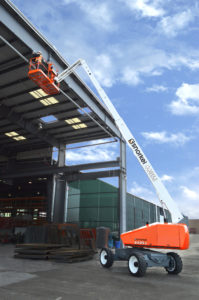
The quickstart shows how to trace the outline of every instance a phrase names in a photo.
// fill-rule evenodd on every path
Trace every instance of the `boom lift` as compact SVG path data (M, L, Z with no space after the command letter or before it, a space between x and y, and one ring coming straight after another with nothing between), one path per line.
M46 61L42 56L41 52L40 51L38 52L33 54L33 56L30 60L29 64L29 68L28 77L38 85L47 94L51 95L58 94L59 92L59 85L55 80L56 75L57 77L58 71L54 69L54 65L51 63Z
M116 249L115 253L106 248L102 249L100 255L100 261L102 266L108 268L112 265L114 260L128 260L128 267L131 274L135 276L142 276L145 274L147 267L158 266L163 266L169 274L178 274L182 269L182 262L180 256L174 252L170 252L167 254L147 249L145 248L152 248L173 249L184 250L189 248L189 234L187 226L184 224L178 224L183 220L183 216L180 212L176 204L173 200L150 163L148 159L140 147L135 138L123 120L118 113L107 95L96 79L94 75L91 71L85 60L80 59L58 75L50 78L53 92L54 94L59 93L59 83L72 73L74 72L77 67L82 66L92 82L104 103L107 107L123 137L127 144L133 152L142 167L153 185L155 189L163 209L165 207L170 211L172 218L172 223L167 223L166 216L165 214L164 223L153 223L131 231L123 233L120 236L123 243L126 248L122 249ZM36 82L42 89L42 84L40 81L40 77L36 77ZM51 88L48 86L48 93L51 94ZM38 69L34 71L41 73ZM29 77L32 79L29 72ZM32 61L30 61L31 66Z

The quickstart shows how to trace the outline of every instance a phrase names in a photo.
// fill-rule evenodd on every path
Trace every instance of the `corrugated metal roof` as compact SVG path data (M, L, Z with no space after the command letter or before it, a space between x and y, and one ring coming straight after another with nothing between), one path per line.
M61 71L67 67L67 63L53 47L8 0L3 0L0 4L0 111L0 155L11 155L17 152L50 147L62 144L68 144L104 138L112 136L119 136L119 132L112 118L106 109L81 79L77 75L72 75L61 83L61 88L65 94L60 93L51 99L47 94L35 99L33 92L39 89L28 77L28 61L32 54L32 50L41 50L47 60L49 55L52 61L56 64ZM65 120L78 118L80 123L86 124L85 126L75 127ZM54 115L56 121L48 123L43 122L41 118ZM80 112L78 106L84 108L89 106L90 114ZM15 138L21 136L25 138L23 139Z

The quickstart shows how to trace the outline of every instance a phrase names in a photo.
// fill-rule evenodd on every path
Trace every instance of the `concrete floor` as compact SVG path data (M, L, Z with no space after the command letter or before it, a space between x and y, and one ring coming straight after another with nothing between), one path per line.
M179 252L183 259L184 267L182 273L176 276L168 275L163 268L149 268L144 278L136 278L130 275L125 262L116 262L111 269L105 269L100 266L97 255L96 258L90 261L72 264L30 260L14 259L13 254L14 246L10 245L0 245L0 300L16 300L43 299L54 300L75 299L90 300L120 299L124 300L129 299L170 300L174 299L187 300L199 300L199 235L191 235L191 246L189 250Z

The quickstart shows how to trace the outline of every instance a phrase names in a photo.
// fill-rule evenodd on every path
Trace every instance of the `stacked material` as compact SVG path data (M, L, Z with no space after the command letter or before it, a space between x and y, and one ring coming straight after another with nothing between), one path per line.
M24 241L27 244L33 243L40 244L63 244L69 246L74 246L74 248L78 245L79 248L79 229L77 225L73 224L45 224L41 226L29 226L26 231Z
M65 262L69 262L70 263L83 261L87 260L92 259L95 252L93 249L72 249L67 247L67 245L61 244L38 244L32 243L34 244L17 244L16 246L14 258L19 258L38 259L42 259L47 260L47 259Z

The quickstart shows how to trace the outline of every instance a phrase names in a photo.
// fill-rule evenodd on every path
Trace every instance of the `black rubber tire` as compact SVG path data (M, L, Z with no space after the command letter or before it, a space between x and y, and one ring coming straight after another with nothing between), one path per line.
M145 275L147 268L147 264L143 255L139 253L134 253L130 255L128 261L128 269L131 275L134 276L139 277L143 277ZM136 262L133 262L134 266L132 264L132 260Z
M170 252L166 254L170 257L170 266L165 268L168 273L168 274L175 275L179 274L182 271L183 265L181 257L176 253L174 252Z
M113 254L111 250L107 248L102 248L100 252L100 257L99 257L101 265L103 265L101 266L105 268L109 268L113 265L114 259L114 258Z

